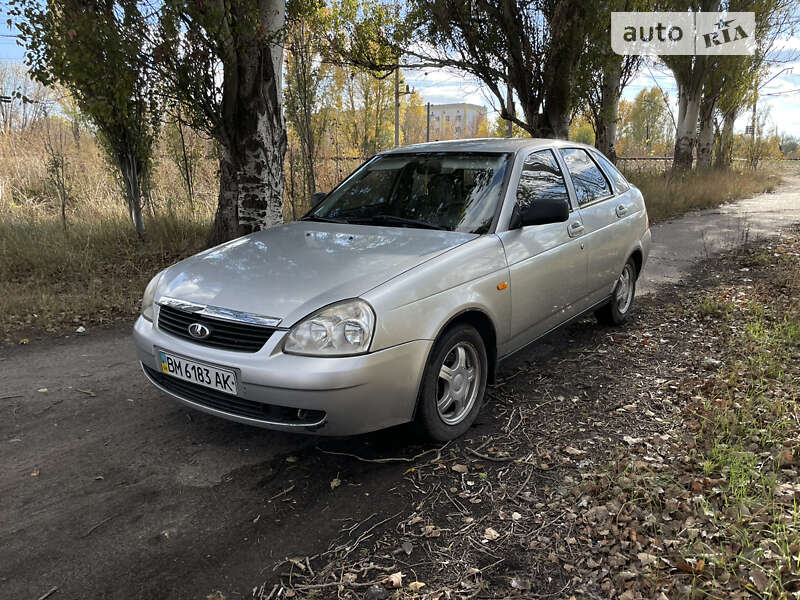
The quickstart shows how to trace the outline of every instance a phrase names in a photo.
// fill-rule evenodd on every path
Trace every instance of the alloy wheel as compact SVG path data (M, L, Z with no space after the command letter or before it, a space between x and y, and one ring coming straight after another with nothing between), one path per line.
M458 425L471 411L478 395L481 380L480 363L476 349L469 342L461 341L454 345L447 354L440 368L437 385L437 412L442 421L448 425Z

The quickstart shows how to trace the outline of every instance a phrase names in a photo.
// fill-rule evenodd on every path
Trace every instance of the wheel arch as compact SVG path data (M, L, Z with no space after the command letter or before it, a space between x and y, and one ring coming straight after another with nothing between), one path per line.
M494 383L497 359L497 329L491 317L484 311L477 307L467 307L452 315L439 329L435 337L434 343L431 347L431 351L436 343L447 331L460 324L468 324L475 328L483 340L487 355L488 370L487 383Z
M641 248L635 247L628 257L633 259L636 270L636 278L638 278L642 270L644 257Z

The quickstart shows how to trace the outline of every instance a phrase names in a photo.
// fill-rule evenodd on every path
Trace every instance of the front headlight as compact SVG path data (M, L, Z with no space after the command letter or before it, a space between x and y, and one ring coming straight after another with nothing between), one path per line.
M154 305L156 289L165 271L161 271L150 281L145 289L143 296L141 308L141 315L147 320L151 322L154 320Z
M360 354L368 351L373 333L375 322L374 311L367 302L357 299L351 299L328 306L307 317L292 328L284 344L284 352L292 354L327 356L336 356Z

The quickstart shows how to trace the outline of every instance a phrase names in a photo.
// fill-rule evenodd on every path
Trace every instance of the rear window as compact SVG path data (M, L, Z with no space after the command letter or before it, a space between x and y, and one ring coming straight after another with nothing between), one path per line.
M517 204L520 209L524 210L535 204L539 199L560 197L569 202L569 198L564 179L555 157L550 150L536 151L528 156L524 162L516 194Z
M572 179L580 207L610 196L612 192L605 176L600 169L585 150L576 148L566 148L560 150Z

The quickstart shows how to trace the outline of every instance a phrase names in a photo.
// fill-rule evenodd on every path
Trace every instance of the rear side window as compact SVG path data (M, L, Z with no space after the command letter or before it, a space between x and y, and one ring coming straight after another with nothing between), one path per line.
M611 189L606 178L595 162L591 158L585 150L574 148L568 148L560 150L572 179L580 206L582 206L607 197L611 195Z
M630 189L630 186L623 176L615 166L600 152L594 152L593 155L605 172L608 177L610 178L616 194L622 193Z
M551 150L545 150L532 153L525 159L516 193L517 206L523 210L535 204L538 199L545 198L561 197L568 201L568 194L563 175Z

